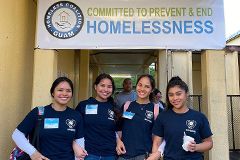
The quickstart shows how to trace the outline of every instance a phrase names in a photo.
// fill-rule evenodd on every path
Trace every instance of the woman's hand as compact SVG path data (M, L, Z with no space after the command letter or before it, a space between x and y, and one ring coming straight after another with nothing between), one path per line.
M213 144L212 137L208 137L208 138L203 139L203 142L198 144L197 145L195 141L190 141L190 143L188 145L188 151L193 152L205 152L210 150L213 146Z
M31 160L49 160L47 157L43 156L40 152L36 151L30 156Z
M81 147L74 141L73 142L73 148L75 156L78 160L83 160L85 157L86 156L88 155L87 151Z
M75 152L74 150L75 156L77 159L78 160L83 160L85 157L86 156L88 155L86 150L80 147L82 149L79 149Z
M150 155L147 159L148 160L159 160L161 156L161 153L158 151L155 152L151 154Z
M116 149L118 155L125 154L126 152L125 146L123 142L118 138L117 140L117 144Z
M195 141L189 141L189 143L187 147L189 152L195 152L196 151L196 147L197 145Z

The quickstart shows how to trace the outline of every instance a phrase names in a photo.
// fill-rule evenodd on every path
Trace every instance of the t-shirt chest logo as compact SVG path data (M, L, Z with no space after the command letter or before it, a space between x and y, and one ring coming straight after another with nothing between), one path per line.
M114 120L114 112L112 110L108 109L108 117L109 115L108 119L110 120Z
M184 131L189 132L196 134L196 129L195 128L197 124L198 123L194 120L188 120L186 121L187 129Z
M67 118L66 123L68 127L67 131L68 130L71 131L75 131L74 126L75 128L76 122L76 121L72 119L68 119Z
M154 112L150 111L146 110L145 115L145 119L144 120L149 122L152 123L153 113Z
M153 117L153 112L151 111L146 110L146 111L145 115L147 119L152 119Z
M190 129L194 129L197 123L195 120L188 120L187 119L186 124L189 130Z

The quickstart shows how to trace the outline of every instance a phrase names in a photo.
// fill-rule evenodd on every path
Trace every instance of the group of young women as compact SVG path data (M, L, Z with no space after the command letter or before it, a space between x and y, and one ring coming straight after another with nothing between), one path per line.
M178 77L173 77L169 82L167 86L167 109L159 113L159 109L149 100L149 96L155 87L155 82L152 76L147 74L142 75L138 78L136 86L137 101L127 102L122 106L122 110L118 110L112 98L115 88L114 81L110 75L103 73L98 76L94 84L94 88L96 92L96 97L92 97L79 103L74 111L66 105L71 100L73 93L73 84L67 77L58 77L53 83L50 92L53 99L52 103L44 107L44 120L40 128L40 148L37 150L34 146L29 143L27 138L36 126L38 118L38 107L34 108L15 129L12 136L17 146L30 155L32 160L72 160L76 159L97 160L142 160L146 159L151 160L157 160L164 154L164 160L203 160L203 152L211 149L213 144L211 137L212 135L207 118L202 114L187 107L188 88L185 82ZM189 141L183 149L183 136L190 136L193 140ZM164 138L166 144L163 150L160 146Z

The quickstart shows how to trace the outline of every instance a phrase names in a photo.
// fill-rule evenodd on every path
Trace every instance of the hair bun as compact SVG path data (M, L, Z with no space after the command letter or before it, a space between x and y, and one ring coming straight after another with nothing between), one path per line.
M171 78L169 82L176 81L182 81L182 80L179 76L175 76Z

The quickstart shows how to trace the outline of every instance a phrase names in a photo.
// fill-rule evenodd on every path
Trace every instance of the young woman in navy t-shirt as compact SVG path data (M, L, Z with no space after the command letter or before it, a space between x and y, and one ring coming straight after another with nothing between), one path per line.
M137 100L131 102L125 111L123 105L123 120L121 129L122 133L121 141L119 141L116 149L118 154L120 155L119 160L144 160L148 156L151 151L152 147L152 130L154 122L154 104L149 100L149 96L152 91L155 87L155 82L154 78L150 75L146 74L147 75L142 75L138 78L136 86ZM158 110L159 113L159 107Z
M203 155L202 153L211 149L213 145L213 142L211 137L212 135L208 121L204 114L201 113L188 108L187 104L188 92L188 88L187 84L178 77L173 77L169 82L167 86L167 100L166 98L167 106L167 110L161 113L157 119L153 129L154 139L153 144L152 153L148 160L159 159L160 153L158 150L159 145L164 137L166 144L164 154L164 160L203 160Z
M32 160L70 160L75 160L73 146L80 145L76 142L82 141L83 135L83 121L81 115L76 111L66 106L71 99L73 94L73 84L71 80L65 77L58 77L53 83L50 92L53 102L50 104L44 107L43 121L40 126L39 135L39 139L40 147L38 150L32 145L28 142L27 138L32 132L36 126L38 119L38 107L34 108L24 119L17 127L13 133L12 137L17 146L26 152L30 156ZM81 147L79 153L84 153L84 151ZM84 154L77 154L81 157L84 157Z
M91 97L85 101L81 101L75 109L80 112L83 117L84 121L84 127L85 135L84 133L85 144L85 148L89 155L85 157L85 160L100 160L98 159L107 160L116 160L116 150L115 152L116 144L116 119L117 113L115 110L115 105L111 96L114 93L115 87L113 79L110 75L104 73L99 75L96 79L94 84L94 88L96 92L96 98Z

